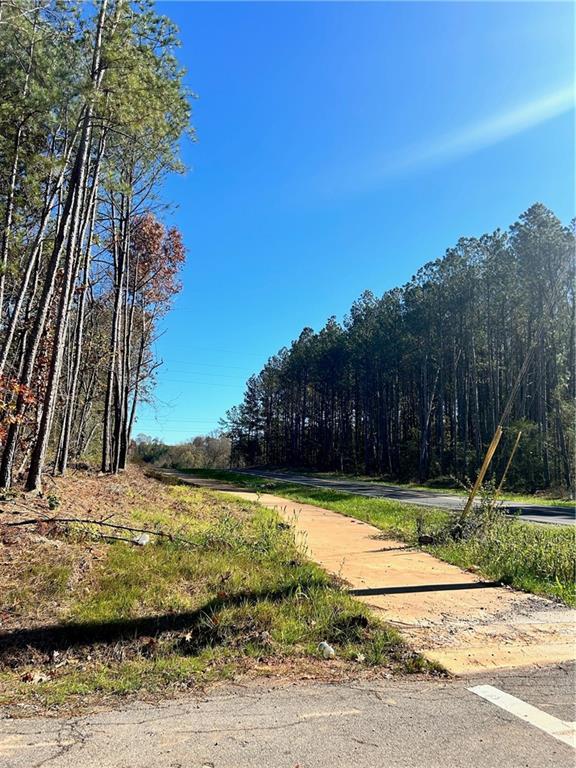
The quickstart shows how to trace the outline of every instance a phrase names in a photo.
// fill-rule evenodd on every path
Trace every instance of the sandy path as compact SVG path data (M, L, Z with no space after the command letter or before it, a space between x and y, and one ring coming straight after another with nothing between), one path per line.
M311 558L349 583L354 594L380 613L386 621L398 627L415 648L456 674L569 661L576 657L576 612L548 600L482 581L479 577L398 541L382 538L381 532L375 527L331 511L270 495L239 490L230 485L188 476L180 476L184 481L259 502L278 511L295 529L298 540Z

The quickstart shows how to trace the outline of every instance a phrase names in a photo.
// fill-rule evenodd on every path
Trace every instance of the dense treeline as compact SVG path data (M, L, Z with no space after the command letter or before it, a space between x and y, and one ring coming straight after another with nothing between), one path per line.
M135 461L162 467L177 469L204 468L228 468L230 464L231 444L229 438L218 435L201 435L175 445L168 445L157 439L140 433L134 438L131 455Z
M501 473L518 430L524 431L509 477L511 485L533 489L555 485L573 488L574 428L574 230L567 228L544 206L536 203L506 232L498 231L480 238L463 238L440 259L426 264L405 287L387 291L380 299L368 292L354 303L342 326L332 317L318 334L306 327L295 342L270 359L261 372L248 381L243 404L230 410L223 424L233 441L233 461L377 474L400 479L472 476L479 466L526 359L527 366L514 395L494 469Z
M178 289L177 274L185 255L179 232L166 229L156 216L162 207L156 195L166 173L179 170L178 141L189 124L189 103L172 50L177 41L170 21L156 15L147 1L99 0L92 5L54 0L1 0L0 7L0 429L1 450L0 485L7 488L20 475L30 490L39 488L46 461L51 461L56 472L64 472L69 461L89 451L99 451L103 471L117 471L125 465L136 406L145 394L155 367L152 351L156 322Z

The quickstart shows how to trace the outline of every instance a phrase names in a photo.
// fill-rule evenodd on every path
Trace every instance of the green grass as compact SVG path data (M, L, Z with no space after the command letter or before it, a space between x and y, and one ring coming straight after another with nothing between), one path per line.
M522 590L559 599L570 605L576 605L576 530L569 526L546 526L520 522L514 518L505 518L497 523L488 535L468 541L431 546L425 548L443 560L464 568L476 567L487 578L498 580ZM285 483L247 475L216 470L190 470L190 474L224 480L261 492L273 493L299 502L323 507L372 524L388 535L416 545L418 537L418 526L422 522L427 530L438 530L451 519L450 513L389 500L372 498L326 489Z
M336 648L338 662L355 669L369 665L385 665L394 671L429 671L437 669L407 647L397 632L372 616L366 607L349 596L328 574L298 551L292 531L282 524L275 513L257 504L183 486L165 488L170 501L165 508L139 509L133 512L134 524L171 530L190 540L189 546L159 538L143 548L119 542L104 545L104 554L81 580L70 583L70 562L50 569L39 557L21 576L23 595L29 595L28 584L33 584L39 595L64 598L59 622L86 636L86 642L63 653L64 664L54 669L47 660L46 649L27 657L28 650L18 649L18 664L8 663L0 671L0 704L8 704L28 695L48 706L89 694L124 694L141 690L156 691L204 684L231 676L255 664L279 664L297 661L321 665L324 674L327 664L317 653L318 642L326 640ZM66 544L76 554L82 541L89 547L91 536L73 527L67 535ZM22 681L27 672L40 668L52 679L34 684ZM121 634L107 641L89 639L101 625ZM140 633L137 623L151 617L163 631ZM12 596L15 607L24 615L29 607Z
M454 482L453 484L438 484L432 479L429 484L405 483L392 480L388 477L379 477L333 472L324 472L320 473L306 472L310 477L342 479L357 481L388 484L394 486L411 490L419 490L441 495L454 495L464 497L468 496L468 491ZM503 501L509 501L536 504L543 506L557 506L569 508L573 508L576 502L565 495L559 496L544 491L540 494L517 493L505 490L500 497Z
M576 541L574 531L566 527L557 526L539 527L504 519L483 537L462 542L452 542L431 548L434 554L451 563L467 568L473 565L478 567L483 575L528 592L557 598L571 606L576 605L576 591L575 586L576 570L575 561Z
M24 611L32 616L39 604L54 601L60 601L66 598L74 564L74 556L70 553L56 553L52 550L40 546L37 550L29 552L19 567L13 567L8 574L12 577L3 585L1 609L8 612L15 610Z

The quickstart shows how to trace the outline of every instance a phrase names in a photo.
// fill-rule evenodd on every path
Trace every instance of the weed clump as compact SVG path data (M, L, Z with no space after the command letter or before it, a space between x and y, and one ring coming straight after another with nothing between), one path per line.
M63 701L68 696L95 692L124 693L140 689L155 690L169 686L191 686L232 675L253 665L321 664L321 675L358 669L358 665L383 667L391 671L428 671L428 664L406 646L398 634L373 618L365 606L353 600L331 576L305 557L296 544L293 530L269 509L207 491L172 486L164 488L164 504L135 506L131 497L129 523L145 529L167 531L187 542L155 536L146 547L133 546L129 541L111 541L76 525L54 529L36 557L22 559L17 588L9 591L10 609L20 617L21 637L16 631L0 655L0 701L7 703L28 692L41 693L45 701ZM36 630L30 625L37 598L52 605L52 618ZM316 647L325 640L336 649L335 659L319 658ZM31 690L30 678L38 681Z
M416 534L420 543L428 546L438 556L450 562L465 568L475 567L485 576L527 591L556 597L571 605L576 602L576 532L567 527L538 525L521 522L517 516L508 514L497 498L493 482L488 484L481 489L480 501L468 514L448 519L443 524L433 529L426 528L424 516L419 517L416 522Z

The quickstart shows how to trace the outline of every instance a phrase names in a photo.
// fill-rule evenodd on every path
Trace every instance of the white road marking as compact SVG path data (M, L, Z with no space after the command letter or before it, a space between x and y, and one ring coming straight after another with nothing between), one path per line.
M510 713L568 745L576 749L576 723L561 720L525 702L490 685L480 685L467 689L472 692Z

